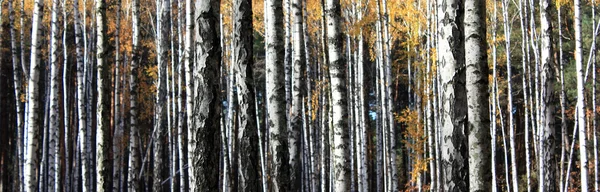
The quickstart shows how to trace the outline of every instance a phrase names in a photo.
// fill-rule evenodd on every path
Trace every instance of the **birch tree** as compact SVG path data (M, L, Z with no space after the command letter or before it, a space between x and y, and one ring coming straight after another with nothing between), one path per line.
M221 49L219 41L219 28L220 0L211 0L207 1L197 1L195 7L195 24L197 28L194 30L195 40L195 62L193 70L194 74L193 79L193 88L194 94L193 98L192 120L193 124L189 126L189 134L193 134L196 140L189 140L190 143L195 144L192 156L194 161L188 163L193 163L193 170L196 182L195 191L215 191L218 187L218 179L213 174L218 172L219 156L218 157L220 142L218 135L220 128L220 113L221 109L219 79L221 58Z
M15 24L15 16L14 5L12 0L8 1L11 43L12 71L13 69L13 86L14 86L16 118L17 119L16 126L16 138L17 152L16 156L17 166L17 175L15 183L18 188L14 191L23 191L23 168L24 164L23 153L23 141L24 119L24 104L21 99L21 95L23 95L22 82L23 72L20 66L19 59L17 55L17 48Z
M50 52L51 61L50 104L50 112L49 116L50 118L49 137L48 178L48 184L47 188L53 191L57 191L60 186L60 156L58 156L60 152L58 147L59 137L60 116L59 109L59 72L60 70L59 65L58 42L59 38L58 25L58 0L53 0L52 3L51 17Z
M106 61L108 53L106 51L106 43L108 38L106 35L106 0L95 0L96 34L96 40L97 84L97 92L98 96L97 103L97 127L96 140L97 144L96 151L96 177L97 191L108 191L112 190L111 186L112 182L112 161L110 158L111 145L110 116L110 89L109 66Z
M453 0L444 0L438 3L438 20L439 30L438 37L439 49L438 63L440 67L441 85L442 98L441 101L441 138L442 152L441 156L442 162L441 170L443 177L442 185L444 191L465 191L469 189L468 184L464 181L468 181L468 166L466 128L467 107L465 105L467 98L465 87L464 39L461 33L463 25L463 6L462 2Z
M39 142L40 118L38 113L40 112L39 99L39 85L38 85L41 68L38 58L41 45L39 40L40 26L42 21L43 15L44 2L41 0L35 0L34 2L31 39L31 56L30 60L27 96L28 105L27 124L27 140L26 144L27 146L25 158L24 177L25 191L33 191L37 190L38 179L37 175L38 171L39 155L37 152L39 147Z
M518 177L516 157L516 150L514 120L513 110L515 110L513 105L512 92L512 81L511 58L511 53L510 51L511 43L510 39L511 31L509 20L509 16L508 12L509 6L509 0L502 0L502 11L504 22L505 48L506 64L507 72L507 86L508 110L507 110L509 118L508 117L509 131L509 142L511 151L510 156L511 161L510 165L512 172L511 176L512 180L512 186L514 191L518 191Z
M347 103L346 73L345 68L346 62L342 54L343 38L340 27L341 23L341 6L339 0L327 0L324 11L326 16L327 32L328 61L331 85L331 101L333 113L331 131L333 134L333 151L332 155L334 187L335 191L345 191L350 190L350 175L349 132L349 125L347 119L348 112Z
M579 145L580 173L581 191L588 191L588 170L587 147L587 139L585 101L585 91L583 73L584 75L583 66L582 34L581 27L582 27L581 20L581 7L580 0L574 0L574 17L575 39L575 63L576 67L577 87L577 123L579 135Z
M168 57L167 46L169 34L168 35L169 30L168 21L170 4L170 0L158 0L157 3L157 37L156 41L157 45L157 56L158 78L156 83L157 91L155 107L155 119L154 128L152 135L154 155L153 176L153 185L152 189L156 191L163 191L166 189L162 183L165 178L165 164L169 162L163 157L165 143L164 142L166 136L168 111L166 105L170 105L167 101L167 69Z
M552 5L550 0L540 0L540 15L541 31L540 35L541 43L541 70L540 81L541 85L540 108L539 114L541 123L538 127L539 137L539 145L540 145L538 154L539 170L538 176L539 180L539 191L555 191L557 186L555 180L556 176L555 161L555 143L554 138L556 138L554 126L554 83L555 79L554 70L555 72L553 55L552 34L551 14Z
M254 66L253 55L253 37L251 31L253 31L252 20L252 2L249 0L234 0L234 16L235 14L233 37L235 65L237 88L237 98L239 109L239 126L237 131L238 155L237 159L238 167L238 191L257 191L260 189L259 174L259 163L258 137L257 130L255 93L253 71Z
M140 184L140 162L141 164L139 147L140 145L139 141L140 137L137 125L138 117L137 101L138 93L138 63L140 59L139 35L140 31L139 27L140 17L139 7L140 3L139 0L132 0L132 42L131 61L129 79L129 89L130 101L129 119L130 117L129 127L130 131L129 136L129 141L128 182L127 187L129 191L142 191Z
M290 125L288 129L288 141L290 158L289 156L290 172L290 186L289 190L294 191L300 190L301 186L301 166L300 151L301 147L300 132L303 127L302 112L302 102L304 97L305 85L304 73L306 70L303 28L302 1L300 0L291 0L291 17L293 17L293 24L289 23L292 27L293 48L292 65L292 76L290 118Z
M488 77L487 51L486 30L486 14L485 1L473 0L466 0L464 6L465 12L464 23L464 48L470 52L465 53L466 77L466 84L468 111L468 121L467 126L468 130L469 158L469 191L490 191L490 179L491 175L489 170L491 165L490 158L489 108Z
M286 116L284 62L283 29L283 15L282 0L266 0L265 9L265 22L266 70L266 86L267 108L267 122L269 133L269 142L268 142L270 153L269 162L271 162L269 173L272 179L272 190L276 191L287 190L288 186L289 170L288 154L287 152L288 148L286 122Z
M83 149L87 147L86 135L88 134L87 123L86 102L85 85L84 68L85 68L84 64L83 45L82 22L80 18L79 9L79 0L73 0L73 11L74 19L76 56L77 70L76 74L77 78L77 91L78 121L78 134L77 138L80 151L84 151ZM89 160L87 155L81 155L82 179L82 190L86 190L90 189L91 182L89 176Z

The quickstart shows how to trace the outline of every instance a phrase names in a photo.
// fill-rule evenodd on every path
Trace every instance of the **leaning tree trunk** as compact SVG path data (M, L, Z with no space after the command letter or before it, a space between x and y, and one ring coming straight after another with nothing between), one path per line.
M585 98L585 91L583 73L583 61L582 38L582 32L580 0L575 0L574 3L575 46L575 51L577 86L577 122L579 134L579 141L580 163L580 173L581 191L588 191L588 170L587 145L586 115Z
M220 0L196 1L195 23L197 28L193 31L195 35L195 51L196 49L193 82L193 90L194 94L193 101L192 116L191 116L193 124L189 126L188 134L193 135L195 140L188 141L194 145L194 150L192 151L193 163L193 171L196 181L196 185L194 191L214 191L218 189L218 181L214 174L218 173L219 163L219 153L220 139L217 140L220 128L220 116L221 106L219 80L221 57L221 49L219 41L219 26Z
M129 78L130 82L129 91L130 108L129 113L130 122L129 127L130 131L129 136L129 151L128 172L127 185L128 191L142 191L140 184L140 166L141 162L140 155L140 134L137 126L138 116L137 104L138 90L138 69L140 57L139 37L140 29L139 30L140 20L139 0L133 0L132 3L132 52Z
M288 166L288 148L286 122L286 112L284 70L283 21L283 15L282 0L266 0L265 9L266 30L265 34L266 54L266 78L267 116L267 122L269 133L269 138L270 154L269 161L271 162L269 174L272 176L272 190L279 191L287 189L289 173Z
M238 115L239 119L237 133L237 142L236 151L238 151L237 164L238 169L237 181L238 191L257 191L260 189L259 176L259 158L256 113L256 106L254 88L253 68L254 64L253 59L253 35L247 31L253 31L252 22L252 4L250 0L234 0L234 7L235 17L234 24L233 39L235 60L231 62L235 67L236 80L237 84L237 98L239 110Z
M485 1L475 0L466 0L464 5L465 13L464 23L465 39L464 46L469 52L465 54L467 103L468 107L468 121L467 125L468 129L469 157L469 191L490 191L490 185L491 175L489 170L491 166L490 157L490 146L489 111L488 72L489 70L487 62L486 20L486 9Z
M444 191L465 191L469 189L469 184L465 182L469 178L468 174L467 143L466 132L467 100L467 96L465 92L464 46L463 37L461 33L463 25L463 6L460 1L450 0L445 0L438 4L438 23L440 31L438 36L439 50L438 62L440 67L442 99L441 108L441 122L442 152L441 156L442 162L441 170L443 177L442 183Z
M35 0L32 24L31 45L31 54L27 96L28 105L27 124L27 144L26 142L27 149L25 157L24 177L25 191L36 191L38 186L37 178L39 158L38 150L40 141L39 142L40 117L38 113L40 112L39 99L39 85L38 85L40 73L42 66L39 64L38 57L41 45L38 36L41 31L39 31L43 16L44 1L40 0Z
M345 67L346 63L342 51L343 46L341 28L340 30L341 20L341 5L339 0L327 0L324 11L326 15L327 31L327 40L329 60L329 69L331 84L331 101L333 113L331 132L333 132L333 175L335 177L334 188L337 191L346 191L350 189L350 177L349 131L347 130L349 125L347 119L348 112L347 103L346 74Z
M290 172L290 186L289 190L293 191L297 191L301 189L301 160L300 151L301 147L300 132L303 127L302 114L302 101L304 97L305 83L304 75L305 69L305 56L303 31L302 0L290 0L292 9L290 14L293 19L292 33L293 39L293 48L292 67L293 69L292 74L293 78L291 89L291 105L289 115L290 113L290 125L288 129L288 141Z
M112 182L112 178L111 147L110 116L110 89L109 66L106 61L108 55L106 47L106 43L108 39L106 31L107 27L106 21L106 0L95 0L96 31L96 39L97 83L97 92L98 96L97 103L97 127L96 140L97 144L96 149L96 177L97 191L108 191L112 190L111 186Z
M555 137L556 139L554 123L554 107L553 103L554 99L554 83L555 79L554 70L554 61L552 55L554 54L552 44L552 33L551 16L550 12L552 7L552 1L548 0L540 0L541 44L541 70L540 81L542 89L541 90L539 104L540 102L540 108L539 115L541 124L538 125L539 133L539 146L538 150L539 174L539 191L555 191L556 189L555 174L556 176L555 152Z

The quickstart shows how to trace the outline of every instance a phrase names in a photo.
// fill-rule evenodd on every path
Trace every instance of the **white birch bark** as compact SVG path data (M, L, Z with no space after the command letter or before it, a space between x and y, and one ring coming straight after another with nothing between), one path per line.
M328 63L331 82L331 86L332 122L331 130L333 134L333 152L332 156L333 167L334 187L335 191L348 191L350 186L349 170L350 172L349 157L349 134L347 117L348 113L347 105L346 74L344 67L346 61L342 55L342 35L340 27L341 23L341 5L339 0L327 0L324 11L326 16L327 30L327 40L329 60Z
M560 171L559 180L559 191L563 191L564 188L565 168L566 149L568 145L568 142L566 126L566 116L565 112L566 106L566 93L564 83L564 64L562 40L563 38L562 34L561 9L561 4L557 5L558 19L558 38L559 44L558 42L559 47L558 62L559 68L561 89L560 96L561 118L561 151L559 170Z
M82 22L80 18L78 0L73 0L73 13L74 17L75 39L76 54L77 72L77 101L78 111L78 134L77 138L80 151L85 153L86 144L88 143L86 140L86 135L88 135L87 123L86 102L84 70L84 55L82 55L82 49L84 49L83 45ZM82 175L82 190L90 190L91 181L89 177L89 162L88 155L80 155L81 159Z
M484 1L474 0L466 0L464 9L466 10L464 19L465 41L465 49L470 51L465 54L467 99L468 109L468 122L469 164L469 191L490 191L490 179L491 175L489 170L491 165L490 158L489 110L488 77L487 51L486 30L486 10Z
M508 110L507 110L509 118L508 117L509 130L510 156L511 161L510 165L512 173L511 175L512 181L512 187L514 191L518 191L518 176L517 172L516 151L514 120L514 111L516 111L513 106L512 91L512 81L511 58L511 54L510 50L511 44L510 38L511 30L509 22L509 16L508 12L509 0L503 0L502 8L504 23L505 45L506 64L507 72L507 86Z
M162 184L163 180L166 179L165 164L168 164L168 160L163 157L164 149L165 145L164 141L166 136L168 110L167 105L170 105L167 101L167 82L168 58L167 45L169 33L168 20L168 10L170 6L170 0L157 0L157 31L156 29L157 37L156 41L157 45L156 48L157 56L158 78L156 82L157 93L156 94L154 130L152 134L153 148L154 153L153 162L153 181L152 190L157 191L165 191L167 186Z
M467 139L465 134L467 109L465 105L467 100L464 84L465 80L464 51L463 37L459 34L462 30L463 6L460 1L448 0L444 0L438 4L438 26L439 30L438 36L439 50L438 61L440 69L442 94L441 113L441 119L442 155L441 153L442 164L441 169L443 177L443 189L446 191L463 191L468 189L468 184L464 181L468 179Z
M56 172L60 173L60 160L58 144L59 140L60 112L59 114L59 74L60 68L59 63L58 43L59 39L58 24L58 0L52 0L51 20L50 49L51 70L50 79L51 79L50 86L50 103L49 144L48 149L49 153L48 160L48 179L47 188L51 191L58 191L58 187L60 186L60 180Z
M539 143L540 145L538 149L539 166L538 175L539 191L555 191L556 187L555 176L556 172L555 165L555 143L554 139L556 138L554 128L554 107L553 103L554 99L554 83L555 79L554 70L554 65L552 39L552 29L550 13L552 6L551 1L547 0L541 0L540 5L541 55L540 59L541 69L540 81L542 89L540 95L540 108L539 115L541 124L538 124L539 134Z
M98 96L97 103L97 111L96 140L97 144L96 149L96 191L108 191L112 190L112 160L110 154L111 148L110 115L110 89L109 66L106 60L108 55L106 48L106 43L108 39L106 32L107 27L106 12L106 0L95 0L96 34L96 44L97 92Z
M289 173L287 152L288 146L287 138L285 100L284 62L283 31L283 15L282 0L267 0L265 6L266 11L265 16L266 21L265 26L266 30L265 34L266 54L266 86L267 108L267 122L269 133L269 145L270 155L269 160L271 163L270 174L272 178L272 191L287 190Z
M290 155L289 159L290 171L290 183L289 190L294 191L300 190L301 186L301 158L300 154L301 146L300 132L303 128L302 113L302 99L305 93L305 82L304 73L306 68L304 44L303 27L302 4L301 0L290 0L291 12L287 12L293 20L291 18L289 25L288 29L292 29L291 33L293 40L291 44L293 45L292 68L292 82L290 87L291 89L291 105L289 115L290 126L288 128L288 150Z
M16 128L17 128L16 135L16 140L17 150L16 159L17 169L15 185L17 187L14 191L24 191L23 174L24 163L23 154L23 148L24 150L23 141L24 117L24 104L21 99L21 96L24 95L22 86L23 70L22 72L20 61L17 55L17 48L15 24L15 14L13 1L9 0L8 3L10 28L11 44L12 70L13 68L13 81L15 100L16 117L17 121Z
M34 5L32 24L31 45L30 71L28 82L27 100L28 104L27 125L27 140L26 144L27 146L25 158L24 177L25 191L33 191L37 190L37 178L39 158L38 150L40 141L39 140L40 118L38 113L40 112L39 101L39 85L38 85L41 68L38 58L39 53L38 52L41 46L39 40L40 26L42 21L43 15L44 2L40 0L35 0Z
M138 69L140 58L139 36L140 30L140 10L139 8L140 4L139 0L132 0L132 42L131 61L129 79L129 89L130 101L129 119L130 117L129 127L130 131L129 136L129 155L128 168L129 166L128 175L128 181L127 185L128 191L133 191L135 192L142 191L140 180L141 175L140 164L141 164L140 153L140 136L137 123L138 119L137 96L138 98Z
M581 191L588 191L588 169L587 146L586 114L585 97L585 91L583 75L583 52L582 48L581 13L581 7L580 0L574 0L574 11L575 45L575 57L577 84L577 123L579 135L579 145L580 173Z
M193 77L193 64L194 52L192 49L193 36L192 35L194 32L193 5L191 0L185 0L185 25L186 31L184 39L184 65L185 71L186 93L186 110L188 142L188 153L187 160L189 180L188 186L190 191L195 191L197 186L196 181L197 180L196 175L194 172L195 168L194 161L194 155L196 148L196 138L192 131L194 130L192 126L194 122L193 115L193 104L194 93L192 88L194 84Z
M497 4L495 0L493 4L492 29L492 58L493 74L492 78L494 82L492 88L492 96L490 99L492 103L491 106L491 157L492 192L496 192L498 187L497 180L496 169L496 146L497 140L496 142L497 132L497 121L496 98L499 96L495 89L497 76L497 39L496 34L497 36Z

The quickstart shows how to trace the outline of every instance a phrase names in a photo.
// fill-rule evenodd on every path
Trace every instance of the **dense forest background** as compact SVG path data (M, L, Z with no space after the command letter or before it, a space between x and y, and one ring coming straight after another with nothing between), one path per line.
M597 86L597 37L600 30L597 0L195 0L0 0L0 191L430 191L598 191L600 187Z

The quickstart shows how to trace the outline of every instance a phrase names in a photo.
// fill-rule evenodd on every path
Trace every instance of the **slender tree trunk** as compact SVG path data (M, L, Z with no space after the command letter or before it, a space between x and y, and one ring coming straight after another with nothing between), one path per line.
M133 191L135 192L142 191L141 184L140 163L141 165L140 148L140 135L137 124L138 120L138 110L137 106L138 88L138 69L140 58L139 36L140 30L140 10L139 8L140 4L139 0L132 0L132 52L130 70L129 94L130 98L130 105L129 116L130 122L129 127L130 131L129 136L129 157L128 168L129 166L128 175L128 191Z
M71 115L72 113L71 103L69 97L69 87L71 84L69 76L70 76L69 71L68 56L67 33L68 28L67 9L67 0L62 0L63 22L63 32L62 36L63 54L63 75L62 79L63 87L63 111L64 123L63 127L64 133L64 165L65 167L63 188L57 185L56 191L59 191L61 189L64 191L70 191L71 179L71 167L72 163L71 158L71 138L73 133L70 128L73 125L71 121L72 117ZM61 174L58 172L57 178L60 178ZM58 162L60 163L60 159Z
M497 39L496 37L497 33L497 4L495 0L493 4L493 8L492 25L493 23L492 32L492 58L493 74L492 79L494 82L492 88L492 96L490 99L492 103L491 106L491 131L490 129L491 135L491 158L492 192L496 192L498 187L497 183L496 166L496 154L497 120L496 99L498 95L495 88L495 84L497 77Z
M507 111L509 115L509 137L511 153L510 154L511 161L512 181L512 186L514 191L518 191L518 177L516 155L515 130L514 125L514 114L516 110L513 106L512 91L512 84L511 55L510 49L511 45L510 39L511 29L510 29L508 9L509 4L508 0L503 0L503 15L504 23L505 45L505 49L507 73L507 85L508 109Z
M272 178L272 191L279 191L286 190L288 187L289 170L288 165L288 149L285 107L284 61L283 32L283 17L282 0L267 0L265 5L266 9L265 17L266 23L265 41L266 47L266 87L267 107L268 115L267 119L269 134L269 143L271 156L269 160L271 163L270 174Z
M292 76L291 96L290 119L290 125L288 129L288 150L290 155L289 159L290 171L290 186L289 190L294 191L300 190L301 186L301 165L300 167L301 158L300 154L301 146L300 132L303 127L302 114L302 99L305 94L305 82L304 73L306 68L304 44L304 39L302 27L303 23L302 8L302 0L289 0L291 5L291 10L288 14L293 15L293 24L290 22L291 27L287 27L294 30L291 33L293 37L293 46L292 69L293 67Z
M38 85L40 73L42 66L40 66L38 59L38 52L41 47L38 35L43 16L44 1L39 0L35 0L32 24L31 45L30 73L29 75L27 97L28 105L27 124L27 148L25 158L24 175L25 191L37 191L37 178L39 158L38 150L39 146L39 131L40 127L39 106L39 85Z
M592 116L591 118L592 124L594 152L594 190L599 191L600 184L599 167L598 169L599 164L598 155L598 140L597 133L598 129L597 118L597 110L593 107L592 110ZM596 76L597 71L596 66L596 46L595 48L596 40L596 35L593 33L592 38L593 49L591 50L593 55L591 58L592 60L592 106L596 106L597 106L596 99L596 83L597 85ZM596 1L592 0L592 26L596 26Z
M120 113L121 103L120 104L121 93L120 80L121 82L120 67L120 31L121 9L121 0L116 0L116 27L114 35L115 56L114 79L113 112L112 116L113 126L113 140L116 142L113 142L112 150L114 159L113 164L113 186L112 190L116 191L120 190L119 186L120 182L120 176L126 172L122 170L122 164L121 160L124 153L122 146L122 142L124 134L121 124L121 120L122 114Z
M155 107L155 117L154 128L152 135L154 155L153 164L153 185L152 189L156 191L163 191L167 189L162 184L163 180L166 179L165 166L168 162L164 157L164 142L166 138L168 112L167 107L167 87L168 53L167 47L169 32L168 21L170 4L170 0L158 0L157 3L157 45L157 55L158 75L158 79L156 83L157 89L157 93Z
M17 187L14 191L24 191L23 182L23 170L24 166L23 149L24 149L23 144L24 115L23 111L24 103L21 98L24 93L22 88L22 84L23 72L19 62L19 58L17 56L17 48L15 24L15 14L13 0L8 0L9 16L10 27L11 43L11 50L13 73L13 82L14 87L16 116L17 120L16 129L16 138L17 152L16 157L17 165L17 169L15 185ZM23 39L22 35L20 38Z
M563 54L562 39L563 39L562 35L561 14L561 9L562 5L557 4L558 20L558 28L559 54L558 61L560 76L561 89L560 96L561 118L561 149L560 164L559 166L560 170L559 187L560 187L559 191L563 192L564 186L565 170L565 162L567 143L568 142L566 126L566 116L565 112L566 108L566 93L564 83L564 72L563 65L564 67Z
M196 183L197 178L196 177L194 160L196 147L196 137L193 131L194 131L193 125L194 121L193 106L194 99L193 101L194 94L193 87L194 83L193 78L193 64L194 52L192 49L193 36L192 35L194 32L193 5L191 0L185 0L185 25L186 30L184 44L184 63L185 71L186 93L186 112L187 120L188 150L188 160L187 160L189 180L188 183L190 191L195 191L197 186Z
M194 86L193 88L194 94L193 100L192 119L193 124L189 126L189 134L194 136L194 140L190 140L190 144L194 145L192 158L194 163L193 167L194 175L196 178L196 187L193 191L213 191L218 189L218 179L212 175L218 171L219 153L220 140L216 139L220 128L220 114L221 108L219 80L221 56L221 48L219 44L219 38L220 34L218 29L220 9L220 0L211 0L209 1L200 1L196 2L196 6L195 19L197 28L194 32L196 38L195 43L196 49L193 82Z
M586 114L585 97L585 91L583 73L583 53L582 46L581 15L580 0L575 0L574 3L575 46L575 52L577 84L577 122L579 134L580 169L580 173L581 191L588 191L588 169L587 146Z
M86 144L89 142L86 142L86 135L88 135L87 125L87 121L86 102L86 97L85 90L86 84L84 74L84 55L82 55L82 49L84 49L83 45L82 22L80 18L78 0L74 0L73 3L74 17L75 39L76 54L77 72L77 94L78 116L78 143L81 152L82 151L85 153ZM82 175L82 190L86 191L90 189L91 182L89 176L89 166L90 168L88 157L90 156L83 154L85 155L80 155L81 159Z
M539 142L540 146L538 149L539 153L538 158L539 156L539 191L555 191L556 187L555 178L556 180L555 159L554 154L555 148L554 115L554 107L553 103L554 99L554 84L555 78L554 71L554 65L552 41L552 33L551 16L550 12L552 7L551 1L547 0L540 0L541 46L541 78L540 80L542 89L540 99L540 120L541 124L538 125L540 135Z
M530 122L528 121L530 108L529 107L528 97L527 80L526 76L529 57L528 53L529 49L527 45L528 45L528 36L526 31L528 26L527 21L527 4L524 0L520 0L519 3L520 8L519 12L520 20L521 32L522 40L521 44L522 62L522 71L523 69L522 78L522 86L524 106L525 118L524 125L525 123L525 143L526 173L527 191L531 191L531 179L530 142L529 138Z
M190 177L188 170L184 167L186 167L186 159L187 155L185 136L184 138L185 131L184 127L187 120L185 113L183 102L185 95L184 88L185 70L184 61L185 57L184 53L183 42L184 41L182 37L183 31L181 27L183 21L182 12L183 11L182 7L183 1L177 1L178 8L177 17L178 45L179 58L177 73L178 88L177 99L177 107L179 110L175 111L179 117L177 127L177 135L179 155L180 187L180 191L184 192L188 189L187 186L187 179L185 179Z
M60 173L60 165L59 132L60 121L59 104L59 74L60 68L59 63L58 43L59 39L58 24L58 0L52 0L51 23L51 32L50 36L51 56L50 61L51 59L50 105L50 113L49 142L48 173L48 184L47 188L53 191L58 191L60 184L60 178L58 177Z

